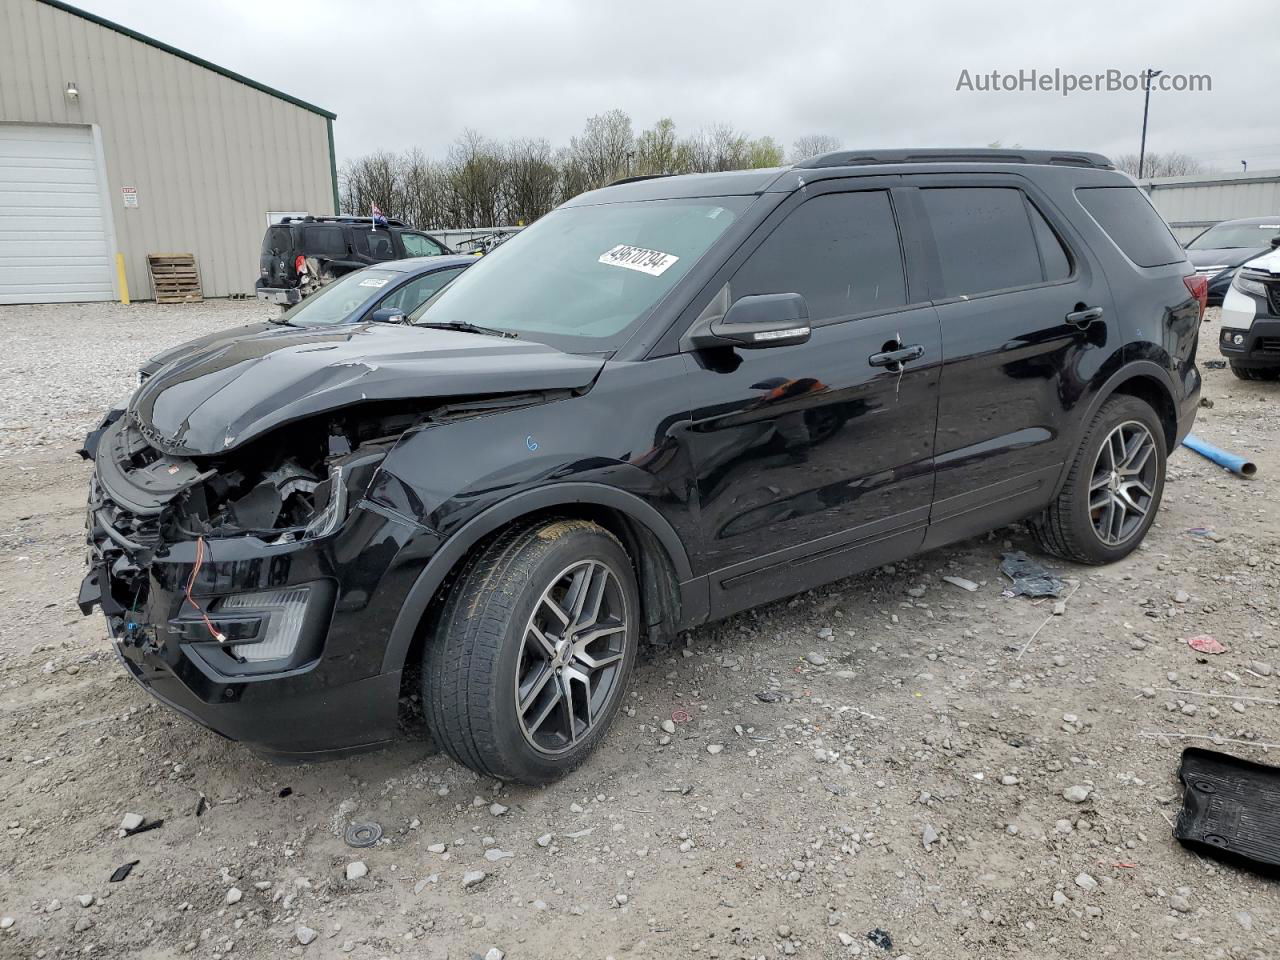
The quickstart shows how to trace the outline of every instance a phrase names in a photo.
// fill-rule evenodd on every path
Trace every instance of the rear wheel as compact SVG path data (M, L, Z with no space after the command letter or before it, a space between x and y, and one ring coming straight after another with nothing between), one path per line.
M1056 500L1030 524L1031 530L1041 548L1062 558L1090 564L1108 563L1125 557L1140 544L1154 520L1160 502L1165 478L1167 451L1163 427L1154 410L1145 401L1129 396L1115 396L1104 403L1090 423L1064 485Z
M582 520L554 520L505 531L473 557L452 587L423 660L424 707L435 738L451 757L485 775L532 784L550 783L583 762L604 734L618 709L633 666L638 636L638 593L630 559L616 538L598 525Z
M1258 381L1274 381L1280 378L1280 366L1272 367L1243 367L1233 363L1229 365L1233 374L1241 380Z

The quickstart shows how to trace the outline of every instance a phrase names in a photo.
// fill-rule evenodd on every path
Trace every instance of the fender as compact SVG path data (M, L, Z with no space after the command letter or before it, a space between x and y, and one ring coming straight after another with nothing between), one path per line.
M1085 430L1102 405L1125 383L1142 376L1154 380L1160 385L1177 417L1181 408L1176 399L1178 394L1177 385L1167 369L1150 360L1138 360L1127 363L1105 380L1094 393L1083 414L1077 419L1070 449L1074 451L1078 450ZM1075 453L1065 461L1054 489L1054 497L1060 492L1068 477Z
M684 544L670 523L652 506L637 496L612 487L588 482L571 482L551 485L516 494L492 506L471 520L446 541L427 563L411 588L397 616L384 656L382 668L383 673L402 670L413 638L431 600L442 582L458 561L483 538L516 518L544 508L574 504L589 504L615 509L644 527L658 539L670 557L682 589L683 602L694 607L693 616L701 607L705 618L706 597L699 596L699 587L705 592L705 579L695 580Z

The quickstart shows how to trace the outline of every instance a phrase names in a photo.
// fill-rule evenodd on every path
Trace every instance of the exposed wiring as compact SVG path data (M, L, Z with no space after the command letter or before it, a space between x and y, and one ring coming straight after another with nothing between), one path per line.
M206 557L207 548L203 537L198 537L196 543L196 550L195 559L185 589L185 598L200 615L211 636L220 643L225 642L227 637L216 628L204 609L193 599L192 592L198 576Z

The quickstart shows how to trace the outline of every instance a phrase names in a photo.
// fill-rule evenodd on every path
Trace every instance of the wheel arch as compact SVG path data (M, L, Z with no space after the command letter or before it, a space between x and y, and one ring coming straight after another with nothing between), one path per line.
M1115 395L1128 395L1143 400L1155 410L1163 428L1168 452L1172 453L1178 442L1178 405L1175 399L1175 388L1168 372L1152 361L1138 361L1127 365L1117 371L1103 383L1076 422L1072 451L1077 450L1088 425L1104 403ZM1067 459L1054 491L1055 496L1066 482L1073 459Z
M419 574L396 617L383 659L383 672L401 670L413 663L413 654L426 641L430 617L449 582L476 548L512 524L547 517L587 519L600 524L620 539L636 567L644 625L651 638L665 643L679 628L706 618L705 580L694 580L686 547L673 527L654 507L637 496L615 488L593 483L565 483L543 487L510 497L490 507L466 523L439 548Z

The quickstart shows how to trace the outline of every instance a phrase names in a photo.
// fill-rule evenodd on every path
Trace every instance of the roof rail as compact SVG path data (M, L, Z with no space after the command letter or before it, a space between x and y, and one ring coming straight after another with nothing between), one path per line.
M362 217L341 215L335 216L314 216L309 214L301 217L284 217L278 222L282 224L297 223L338 223L373 224L373 219L369 217ZM386 218L387 226L406 227L406 223L397 217Z
M625 177L611 182L606 185L610 187L631 183L675 176L678 174L668 173L663 173L659 174L639 175Z
M1002 163L1045 164L1084 167L1099 169L1116 169L1107 157L1096 153L1035 150L975 149L950 149L837 151L816 156L796 163L794 167L802 169L889 164L926 163Z

